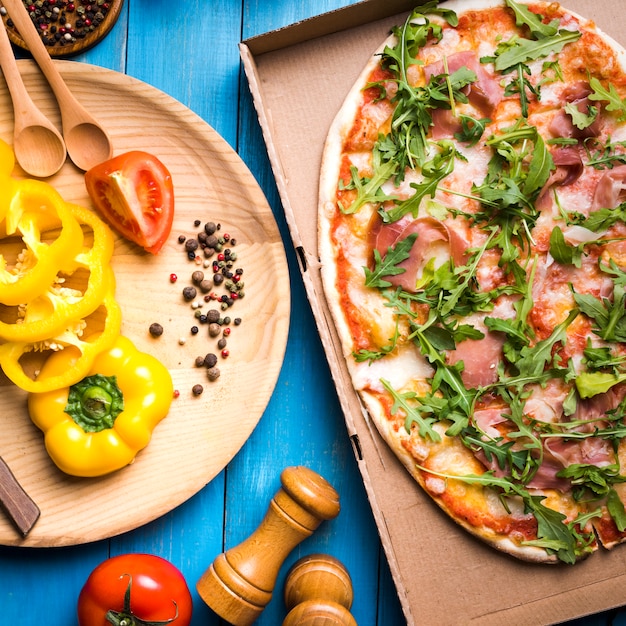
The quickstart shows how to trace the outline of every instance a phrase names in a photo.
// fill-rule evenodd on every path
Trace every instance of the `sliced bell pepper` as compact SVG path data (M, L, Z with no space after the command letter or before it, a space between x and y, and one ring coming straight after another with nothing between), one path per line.
M41 294L27 301L21 302L15 315L16 322L0 322L0 339L13 342L33 342L44 341L61 333L71 324L91 314L102 302L108 290L113 290L115 286L115 277L109 263L113 253L114 238L111 230L96 214L79 206L69 205L72 214L79 224L88 226L93 234L92 244L84 247L73 259L64 259L62 278L69 277L80 269L88 270L89 276L84 293L76 293L61 284L54 284Z
M54 463L65 473L76 476L90 477L104 475L123 468L134 460L137 453L148 445L155 427L168 414L173 397L173 385L170 373L164 365L152 355L140 352L128 338L119 335L111 348L99 354L92 364L85 378L76 384L44 393L30 393L28 399L29 414L35 425L43 431L47 451ZM62 377L65 372L74 368L78 355L73 347L49 356L38 377L44 381Z
M0 139L0 189L2 189L2 193L0 193L0 220L3 220L8 210L13 191L14 180L11 175L15 165L15 158L12 148L5 142Z
M4 236L9 237L19 234L25 246L18 263L12 268L7 268L7 261L4 255L0 255L0 302L10 306L19 305L40 295L51 286L61 266L69 259L73 259L81 251L83 243L83 232L68 205L54 188L45 182L31 179L13 181L9 204L3 223ZM51 242L44 241L42 235L60 222L61 227L57 237Z
M94 319L101 308L105 308L104 328L99 332L93 332L86 336L89 329L89 320L76 320L76 325L46 342L47 346L58 351L50 355L50 359L57 353L62 353L70 347L76 348L70 352L74 355L66 369L57 371L54 375L50 374L33 379L25 368L24 357L27 353L36 351L40 346L26 342L8 342L0 346L0 365L8 378L16 385L28 392L44 392L72 385L84 377L99 353L110 348L120 333L121 327L121 309L115 300L113 290L108 290L101 305L93 314Z

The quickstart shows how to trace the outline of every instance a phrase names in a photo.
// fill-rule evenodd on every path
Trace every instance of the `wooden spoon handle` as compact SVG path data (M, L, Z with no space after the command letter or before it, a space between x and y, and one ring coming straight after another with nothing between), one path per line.
M60 107L64 127L71 125L82 120L93 119L87 111L76 99L65 83L53 62L30 17L26 8L21 0L3 0L3 4L14 23L20 35L27 45L29 50L52 88Z
M40 516L40 510L34 502L28 495L19 483L4 460L0 456L0 503L23 537L28 534Z

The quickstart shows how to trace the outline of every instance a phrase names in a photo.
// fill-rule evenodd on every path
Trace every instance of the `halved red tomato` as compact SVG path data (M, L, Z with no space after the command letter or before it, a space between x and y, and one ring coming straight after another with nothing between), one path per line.
M159 252L171 231L174 214L174 194L172 178L167 168L155 155L141 151L131 151L113 158L94 167L85 173L86 187L91 199L106 221L124 237L136 243L149 252L155 254Z

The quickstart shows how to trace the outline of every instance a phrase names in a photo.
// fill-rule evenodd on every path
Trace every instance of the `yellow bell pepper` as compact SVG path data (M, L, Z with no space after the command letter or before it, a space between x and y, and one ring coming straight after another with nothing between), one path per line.
M101 305L94 313L94 318L101 308L105 308L104 328L99 332L93 332L84 338L85 333L82 324L90 325L84 320L76 320L77 325L52 338L47 342L48 346L54 346L58 351L51 354L48 360L72 347L72 353L76 357L69 360L67 369L57 370L54 375L37 376L35 380L29 375L28 366L24 358L27 353L36 351L37 344L25 342L10 342L0 345L0 364L5 374L14 384L28 392L45 392L72 385L84 377L99 353L109 349L121 332L121 309L115 300L113 291L109 289Z
M0 193L0 220L3 220L8 210L13 191L14 180L11 175L15 165L15 158L12 148L5 142L0 139L0 189L2 190Z
M52 285L40 295L20 302L15 314L15 323L0 321L0 339L15 342L39 342L47 340L63 332L67 327L91 314L102 302L107 292L115 287L115 278L109 264L114 250L114 237L109 227L93 212L75 205L69 205L70 211L79 224L88 227L92 234L92 243L79 251L74 258L64 259L63 281ZM85 269L89 274L86 287L82 293L67 288L66 281L79 269Z
M4 237L20 236L25 247L14 267L8 269L6 257L0 254L0 301L5 305L19 305L40 295L52 285L60 269L81 251L83 244L83 232L69 207L55 189L46 183L38 180L27 179L19 181L13 181L8 209L2 225ZM51 242L45 241L43 235L60 222L61 227L57 237Z
M149 444L154 427L168 414L173 397L173 383L168 369L153 356L139 351L128 338L120 335L110 349L99 354L93 363L86 378L75 385L44 393L30 393L28 399L28 407L31 420L43 431L47 451L54 463L65 473L76 476L89 477L104 475L123 468L134 460L137 453ZM72 367L77 354L72 347L49 356L40 374L41 379L58 377Z

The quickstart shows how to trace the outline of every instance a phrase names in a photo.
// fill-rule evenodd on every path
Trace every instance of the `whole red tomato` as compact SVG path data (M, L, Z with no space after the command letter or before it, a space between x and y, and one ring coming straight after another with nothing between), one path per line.
M164 164L154 155L141 151L131 151L119 155L88 170L85 175L85 184L90 197L95 206L109 224L123 236L139 245L149 252L157 255L171 231L174 214L174 194L172 178Z
M188 626L191 620L192 610L192 598L186 582L181 572L170 562L156 555L144 554L123 554L106 560L95 568L88 578L79 595L77 607L79 626L146 626L170 624L177 626Z

